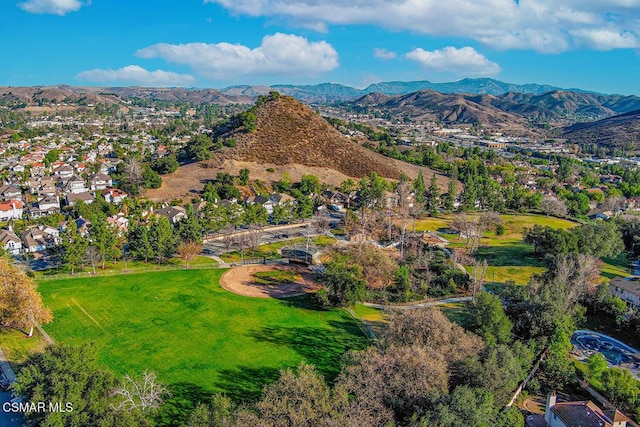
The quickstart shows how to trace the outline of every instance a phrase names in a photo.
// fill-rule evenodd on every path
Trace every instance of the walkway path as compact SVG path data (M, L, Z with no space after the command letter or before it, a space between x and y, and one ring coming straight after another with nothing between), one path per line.
M471 301L473 297L454 297L440 300L436 300L424 302L411 303L403 304L386 304L364 303L364 305L373 308L381 309L385 310L396 309L412 309L424 307L429 307L453 303Z

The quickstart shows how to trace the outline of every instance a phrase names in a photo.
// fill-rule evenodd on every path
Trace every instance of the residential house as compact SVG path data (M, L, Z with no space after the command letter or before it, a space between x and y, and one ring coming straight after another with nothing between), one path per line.
M29 180L29 191L31 194L46 195L57 195L56 182L55 178L51 177L43 177L39 179L33 179L33 178Z
M640 276L628 277L630 278L616 277L610 281L610 288L613 295L618 297L626 302L628 310L636 310L640 308Z
M124 234L128 232L129 219L122 213L118 213L117 215L113 215L107 218L107 222L109 225L117 230L119 234Z
M71 178L74 174L74 169L71 165L64 164L53 170L53 174L63 179Z
M85 182L81 177L73 176L63 181L62 182L63 191L74 194L84 193L90 190L85 186Z
M58 245L62 242L58 230L54 228L40 225L29 229L23 232L20 236L22 243L25 252L40 252Z
M274 201L270 199L263 196L257 196L253 197L250 197L245 200L245 203L250 204L258 204L264 207L269 215L273 214L273 209L275 205Z
M82 236L86 236L88 234L90 226L91 226L91 222L86 219L82 217L77 218L75 221L78 233Z
M99 190L104 190L112 186L112 180L109 175L102 172L99 172L89 177L90 189L94 191Z
M13 219L21 219L23 215L24 205L22 201L16 200L9 200L4 202L0 202L0 221L7 221Z
M599 219L604 220L611 218L615 214L610 210L605 210L607 211L597 208L588 211L587 213L587 217L591 220Z
M115 188L108 188L104 190L103 189L102 194L106 202L114 204L118 204L123 203L124 199L128 197L128 194L122 190Z
M10 229L0 229L0 246L6 251L12 255L19 255L22 251L22 242L20 238Z
M58 198L54 196L48 195L43 197L29 207L28 214L30 218L37 218L60 212L60 203Z
M89 192L83 192L79 193L70 193L66 195L65 201L68 206L74 206L79 202L83 202L86 204L90 204L95 201L95 197L93 193Z
M186 211L183 207L179 206L171 206L159 209L155 213L162 216L166 217L173 224L175 224L181 220L187 217Z
M3 200L16 199L20 199L22 194L21 190L17 187L13 185L4 185L0 186L0 196Z
M349 203L349 197L339 192L329 191L323 191L322 195L331 208L335 210L342 210L346 209Z
M544 419L548 427L577 427L581 426L585 427L589 426L598 427L626 427L630 419L621 412L617 410L608 410L604 411L591 401L557 402L557 397L554 391L547 396Z

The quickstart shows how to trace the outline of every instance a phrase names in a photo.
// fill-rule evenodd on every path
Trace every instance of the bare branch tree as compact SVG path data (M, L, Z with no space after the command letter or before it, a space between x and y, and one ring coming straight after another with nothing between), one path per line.
M548 217L549 215L556 216L563 216L567 215L567 206L563 201L558 199L554 197L544 197L540 204L540 208Z
M120 387L113 390L113 395L121 397L120 402L116 405L112 405L114 409L130 412L136 409L146 412L151 412L159 408L164 402L164 398L171 395L170 391L160 383L156 381L156 373L145 371L140 378L133 377L126 375Z
M177 248L177 252L184 261L186 266L184 267L189 268L189 261L193 260L197 254L202 253L202 244L198 242L184 242L179 244Z
M479 260L474 260L471 273L471 280L472 301L475 302L476 296L482 289L483 287L488 265L486 260L478 261Z
M93 275L96 275L96 264L102 260L102 255L99 249L95 246L89 246L86 250L84 256L84 260L91 265L93 271Z
M249 227L249 230L244 236L248 246L253 250L257 250L263 235L263 226L256 224L254 224Z
M231 252L236 242L236 240L234 234L234 227L230 225L230 226L226 227L222 232L223 235L222 240L224 245L227 252Z

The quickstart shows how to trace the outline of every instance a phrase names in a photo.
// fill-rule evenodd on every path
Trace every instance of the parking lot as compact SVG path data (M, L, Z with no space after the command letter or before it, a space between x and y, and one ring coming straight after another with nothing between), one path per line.
M579 360L583 360L596 353L600 353L604 356L611 367L615 366L629 371L638 379L640 379L640 352L636 349L625 344L609 336L592 331L578 330L573 335L571 341L574 347L574 356Z

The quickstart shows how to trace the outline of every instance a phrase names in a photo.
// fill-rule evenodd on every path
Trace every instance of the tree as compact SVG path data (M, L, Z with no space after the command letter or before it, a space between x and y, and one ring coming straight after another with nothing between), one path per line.
M587 378L591 381L600 381L603 373L608 369L608 363L605 357L599 352L595 352L595 353L588 357L586 361L587 369Z
M301 180L299 186L300 191L305 195L315 194L319 194L322 188L319 180L317 176L313 175L302 175Z
M127 235L128 247L129 252L134 259L140 260L147 262L155 257L155 252L149 240L149 231L146 226L134 224L129 230Z
M150 165L153 170L159 174L162 175L174 172L178 169L179 165L178 161L176 159L172 154L168 156L162 157L155 160Z
M149 230L149 240L156 256L161 260L171 257L175 252L176 248L176 244L169 220L165 217L160 217L153 222Z
M351 352L347 354L346 361L338 382L353 398L349 412L359 413L361 417L368 418L367 423L359 423L353 425L391 425L393 420L398 425L407 425L414 412L422 412L433 405L431 403L447 391L448 376L446 360L442 354L438 354L422 346L413 345L383 348L372 347L360 352Z
M541 202L540 209L548 216L566 216L568 212L566 204L561 200L554 197L544 197Z
M338 386L333 393L315 367L302 362L295 373L291 368L281 371L279 380L269 385L265 386L262 397L256 406L260 420L267 425L274 426L313 426L346 425L340 419L348 401L348 395Z
M37 291L37 285L35 281L27 276L22 270L11 264L6 257L0 257L0 277L2 277L0 284L0 325L18 329L29 328L28 337L32 336L34 327L40 324L48 323L52 321L52 314L50 310L44 306L41 296Z
M96 248L99 254L99 258L103 269L105 268L105 261L110 260L114 260L118 258L122 255L121 241L117 233L105 222L100 221L93 223L89 231L89 238L91 245Z
M439 206L440 191L437 182L437 175L434 173L432 176L429 188L425 194L425 209L433 216L437 215L438 204Z
M467 311L467 327L481 337L488 346L499 344L507 344L511 342L511 334L512 326L511 322L504 312L501 301L498 296L485 292L480 292L473 303L468 306Z
M54 426L73 426L110 425L127 426L148 425L143 418L132 414L115 416L113 406L114 400L110 392L116 384L114 375L100 367L95 347L89 345L75 346L56 344L45 348L43 352L36 353L30 356L21 368L13 391L27 402L48 402L65 404L70 403L72 407L65 407L66 411L31 411L27 413L27 420L35 425ZM122 420L115 424L114 417Z
M139 410L144 413L156 411L164 402L164 398L170 396L170 391L157 381L156 373L150 371L146 371L139 377L126 375L120 385L112 390L112 394L118 397L119 402L113 406L116 410L130 412L135 410Z
M88 263L92 268L93 275L96 275L96 266L103 258L100 250L96 245L87 246L84 255L83 260Z
M119 184L121 188L132 195L136 195L140 194L140 190L144 180L143 174L144 170L142 165L133 157L128 157L122 164L122 168L121 172L122 178ZM118 167L120 167L119 163Z
M184 242L201 242L204 236L202 223L198 217L192 212L188 217L179 221L174 228L174 234L177 241Z
M188 160L199 161L208 159L211 155L211 150L213 147L213 140L208 136L204 134L199 134L191 139L183 149L180 155Z
M189 269L189 262L194 259L196 255L202 252L202 244L198 242L192 242L186 241L188 242L181 242L177 247L177 252L184 261L185 263L185 267Z
M458 362L468 357L477 355L485 348L482 340L474 334L465 332L463 328L449 321L439 309L431 307L408 310L398 310L389 312L387 326L381 338L383 347L418 346L427 348L429 352L446 355L448 363Z
M415 199L418 204L424 203L424 199L426 190L423 173L421 169L416 179L413 184L413 189L415 193Z
M62 237L62 248L63 252L62 257L63 262L71 269L71 274L73 275L75 271L83 262L85 252L88 245L88 240L78 233L76 221L70 220L67 223L67 228Z
M472 267L471 275L472 299L475 302L477 294L482 291L487 270L488 264L486 260L479 261L474 259Z
M457 193L457 187L455 179L450 178L448 186L448 191L443 201L444 206L445 210L450 211L454 211L454 203L456 199Z
M628 370L624 370L619 368L614 367L604 371L601 375L601 383L606 397L613 403L624 408L635 408L640 391L638 387L637 382L633 376Z
M366 289L365 282L361 276L361 272L357 266L348 264L343 262L332 262L327 264L323 273L319 275L318 280L325 286L325 291L321 291L316 294L323 304L338 307L348 307L364 300L366 296Z
M162 184L162 179L159 174L146 164L143 166L142 183L143 188L160 188Z
M455 388L453 392L450 396L445 396L442 400L430 414L421 421L421 426L432 426L434 425L446 427L466 426L483 427L495 427L494 417L495 419L494 399L493 395L489 392L480 388L473 388L463 385Z
M249 169L244 168L239 171L239 179L240 185L247 185L249 181L250 172Z

